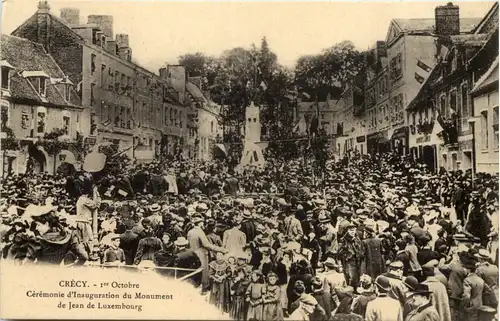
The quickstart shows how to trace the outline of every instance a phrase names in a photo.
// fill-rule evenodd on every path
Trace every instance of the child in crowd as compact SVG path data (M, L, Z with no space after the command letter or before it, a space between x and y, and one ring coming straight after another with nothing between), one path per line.
M249 303L247 315L247 321L255 321L262 320L263 314L263 294L262 273L258 270L254 270L251 275L251 282L246 292L246 302Z
M229 312L230 300L229 273L229 265L223 253L219 251L216 254L216 259L209 264L209 275L212 282L212 289L210 295L209 302L225 312Z
M277 285L278 277L275 272L269 272L267 276L268 281L263 290L263 320L270 320L279 321L284 320L282 303L281 302L281 286Z

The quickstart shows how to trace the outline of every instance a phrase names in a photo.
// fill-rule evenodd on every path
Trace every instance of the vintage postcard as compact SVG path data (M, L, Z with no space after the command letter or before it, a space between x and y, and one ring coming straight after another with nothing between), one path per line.
M499 189L498 2L260 2L122 1L100 0L3 0L0 50L1 84L0 146L0 318L5 319L79 319L291 321L419 321L498 320L498 196Z

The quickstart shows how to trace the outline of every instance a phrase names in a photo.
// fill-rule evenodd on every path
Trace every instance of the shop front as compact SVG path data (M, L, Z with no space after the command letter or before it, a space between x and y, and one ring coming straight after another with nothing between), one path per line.
M392 135L391 136L390 143L392 151L393 151L401 155L405 155L410 152L408 148L409 144L409 130L408 126L403 126L405 127L398 128L394 130Z

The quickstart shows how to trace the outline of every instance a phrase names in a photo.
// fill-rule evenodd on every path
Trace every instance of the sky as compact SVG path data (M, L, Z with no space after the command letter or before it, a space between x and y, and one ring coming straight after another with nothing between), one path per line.
M391 20L395 18L434 18L434 8L446 2L329 2L231 2L215 1L209 2L129 1L96 0L77 1L48 0L53 14L59 16L61 8L71 7L80 9L80 23L86 23L88 14L114 15L114 34L121 33L129 34L134 61L154 72L167 63L174 64L178 62L178 56L187 53L201 52L210 55L218 55L225 50L237 47L249 48L252 43L259 44L262 37L266 36L270 47L278 56L278 61L285 66L293 67L299 56L318 53L323 49L345 40L351 40L359 50L364 50L374 45L377 40L384 40ZM3 0L1 32L8 35L36 11L38 0ZM492 6L493 2L454 2L460 6L460 17L483 17Z

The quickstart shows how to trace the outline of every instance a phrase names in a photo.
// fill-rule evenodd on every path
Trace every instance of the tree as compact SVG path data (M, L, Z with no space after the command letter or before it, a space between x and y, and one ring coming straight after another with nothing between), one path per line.
M325 49L319 54L300 57L295 68L296 79L296 83L299 90L307 93L311 100L320 101L325 99L329 93L333 98L338 98L349 79L360 71L364 64L363 54L356 50L352 42L348 41L344 41Z

